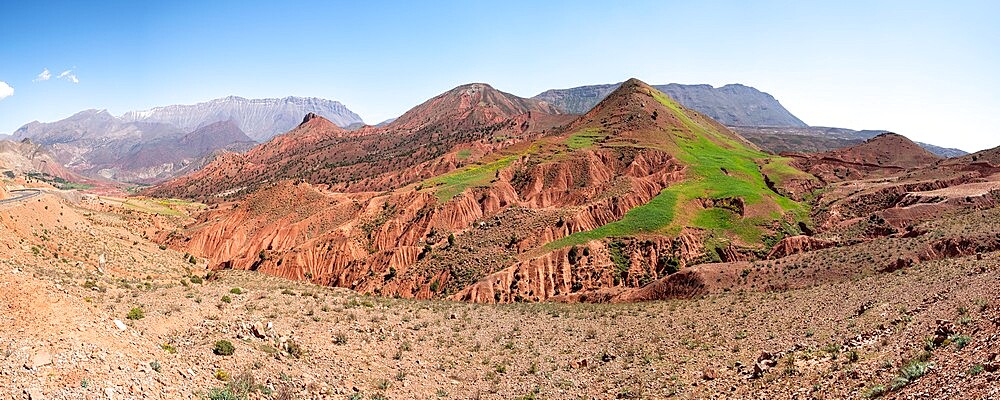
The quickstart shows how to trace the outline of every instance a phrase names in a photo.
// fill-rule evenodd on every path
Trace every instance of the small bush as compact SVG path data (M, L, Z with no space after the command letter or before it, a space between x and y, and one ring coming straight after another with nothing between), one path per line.
M890 384L890 390L893 391L897 390L918 379L926 374L932 366L932 364L928 362L919 360L913 360L900 368L899 374Z
M144 318L144 313L142 309L138 307L133 307L126 316L127 319L132 320L138 320Z
M347 344L347 338L345 334L343 333L339 333L335 334L333 339L333 343L339 345L343 345Z
M973 376L975 376L983 372L985 369L984 365L980 364L977 364L970 368L969 372L968 370L968 375Z
M228 291L232 294L234 294L239 295L243 293L242 289L238 287L234 288L233 288Z
M172 344L166 343L165 343L161 345L161 348L166 352L170 354L174 354L177 352L176 348Z
M232 302L232 300L230 296L226 295L224 295L221 299L222 302L227 303L227 304Z
M302 346L295 342L290 340L285 343L285 349L289 355L295 358L300 358L305 355L305 350Z
M227 386L222 388L213 388L209 390L206 396L209 400L238 400L238 398Z
M159 373L161 370L162 369L160 364L158 361L154 360L149 363L150 367L155 371Z
M967 346L971 341L971 337L964 335L960 335L953 338L952 337L952 341L958 349L961 349Z
M195 276L191 276L190 278L190 282L196 284L201 284L203 283L203 279L201 277Z
M220 369L215 371L214 376L217 380L222 381L229 381L230 379L230 375L225 371Z
M217 355L228 356L233 354L235 349L233 345L230 341L226 340L220 340L215 342L213 349L213 353Z
M867 388L862 396L865 398L877 398L881 397L887 392L887 388L883 385L877 385Z

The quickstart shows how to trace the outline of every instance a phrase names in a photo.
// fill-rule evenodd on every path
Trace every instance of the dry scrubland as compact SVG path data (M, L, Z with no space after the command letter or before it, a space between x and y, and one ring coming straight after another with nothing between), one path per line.
M901 398L998 398L1000 303L1000 253L921 263L890 273L862 274L846 281L781 292L728 292L697 299L627 304L534 304L488 305L378 298L248 272L226 271L205 277L204 263L146 240L147 232L182 221L169 213L150 214L113 203L74 205L48 195L28 203L0 209L6 234L0 243L0 382L0 398L403 398L822 398L896 397Z

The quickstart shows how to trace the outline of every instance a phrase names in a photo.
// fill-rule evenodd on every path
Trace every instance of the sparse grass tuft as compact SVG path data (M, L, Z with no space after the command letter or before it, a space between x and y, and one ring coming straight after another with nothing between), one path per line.
M235 349L233 345L230 341L226 340L220 340L215 342L213 349L213 353L217 355L228 356L233 354Z
M132 320L137 320L141 319L145 317L144 312L140 307L133 307L126 316L127 319Z

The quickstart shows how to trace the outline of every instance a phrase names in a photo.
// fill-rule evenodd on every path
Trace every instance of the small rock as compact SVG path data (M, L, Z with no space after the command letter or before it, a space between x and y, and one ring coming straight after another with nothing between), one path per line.
M25 391L28 396L28 400L40 400L45 399L44 395L41 390L42 389L36 388L32 388Z
M43 366L50 365L52 361L51 355L45 351L41 351L33 356L29 362L25 363L25 368L34 370L39 368Z
M716 370L712 368L707 368L703 370L702 377L705 380L713 380L717 378L718 374Z
M115 319L113 322L116 327L121 331L125 331L127 328L127 327L121 320Z
M251 327L251 333L255 336L261 339L265 339L267 336L267 332L265 326L260 322L255 322Z
M576 368L585 368L587 367L589 363L588 359L584 358L577 360L574 364Z

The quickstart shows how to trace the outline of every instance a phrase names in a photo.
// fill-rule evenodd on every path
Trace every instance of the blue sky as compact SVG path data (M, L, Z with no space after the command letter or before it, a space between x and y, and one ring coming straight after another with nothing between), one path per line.
M791 1L528 1L332 2L175 1L167 2L27 2L3 0L0 28L0 82L0 133L9 133L31 120L55 121L87 108L107 109L114 114L161 105L198 102L229 95L252 97L317 96L341 101L371 124L393 117L428 98L465 82L487 82L499 89L529 98L546 89L616 82L635 76L649 83L743 83L773 94L794 114L812 125L892 130L921 141L976 151L1000 144L1000 1L849 1L813 2ZM50 72L49 80L38 80L45 68Z

